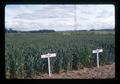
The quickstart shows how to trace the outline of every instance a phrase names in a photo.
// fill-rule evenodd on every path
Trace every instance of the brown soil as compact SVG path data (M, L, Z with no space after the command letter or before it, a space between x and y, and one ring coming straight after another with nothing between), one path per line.
M63 72L51 74L51 78L50 76L49 78L47 73L45 74L40 75L32 77L34 78L32 79L110 79L115 78L115 64L110 64L112 65L108 65L100 66L98 69L97 67L91 68L85 68L77 71L73 71Z

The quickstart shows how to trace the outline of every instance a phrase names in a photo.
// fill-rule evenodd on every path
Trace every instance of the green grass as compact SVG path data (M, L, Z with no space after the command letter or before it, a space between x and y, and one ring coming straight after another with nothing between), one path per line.
M9 78L26 78L30 77L31 79L32 75L34 75L38 73L48 73L47 60L48 59L41 59L41 55L43 54L52 53L57 53L57 56L54 58L50 58L51 62L51 71L54 73L60 72L62 70L66 71L71 70L76 70L80 69L84 67L95 67L96 65L96 54L92 54L92 50L99 48L103 48L103 53L100 53L100 65L109 64L113 63L114 62L115 54L115 37L114 33L104 33L84 32L56 32L54 33L6 33L5 36L5 63L6 77Z

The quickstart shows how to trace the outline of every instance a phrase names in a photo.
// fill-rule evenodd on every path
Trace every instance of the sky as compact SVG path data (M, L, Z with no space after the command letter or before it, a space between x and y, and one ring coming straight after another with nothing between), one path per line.
M9 29L10 28L15 29L13 30L26 31L34 30L47 29L52 29L56 31L73 30L82 30L99 29L106 29L104 28L110 29L114 29L115 25L115 9L114 5L106 5L108 4L101 5L103 4L95 5L87 5L89 4L84 5L76 4L78 5L60 4L53 4L41 5L43 4L37 5L27 5L23 4L25 5L6 5L5 10L5 28Z

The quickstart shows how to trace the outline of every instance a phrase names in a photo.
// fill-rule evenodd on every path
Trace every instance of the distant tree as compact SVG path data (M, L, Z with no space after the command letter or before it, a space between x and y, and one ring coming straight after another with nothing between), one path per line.
M9 30L9 32L12 32L13 31L11 27Z
M8 31L10 33L16 33L17 31L12 29L11 27Z
M90 29L90 31L95 31L95 29Z

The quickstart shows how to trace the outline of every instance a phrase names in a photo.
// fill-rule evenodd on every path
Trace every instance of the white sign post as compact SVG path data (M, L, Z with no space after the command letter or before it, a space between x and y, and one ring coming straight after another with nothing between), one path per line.
M48 58L48 67L49 77L51 77L50 66L50 57L56 57L56 53L50 53L52 54L49 53L47 54L41 55L41 58Z
M95 49L97 50L93 50L92 53L97 53L97 66L99 69L99 53L104 51L102 50L104 49Z

